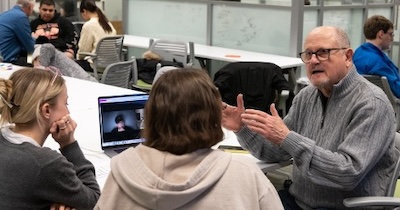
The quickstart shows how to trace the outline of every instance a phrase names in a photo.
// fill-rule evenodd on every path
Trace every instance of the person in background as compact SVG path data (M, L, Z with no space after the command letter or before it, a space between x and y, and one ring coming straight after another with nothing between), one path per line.
M73 59L75 56L76 36L74 32L74 27L71 21L61 16L59 12L58 14L55 9L55 2L52 0L42 0L39 7L40 15L37 19L31 21L30 25L32 34L36 39L36 44L40 44L49 43L54 44L55 48L66 54L69 58Z
M97 44L101 38L111 35L116 35L116 31L112 25L102 11L97 6L94 0L82 0L80 6L80 11L82 18L86 21L82 28L78 45L77 61L80 66L87 71L93 72L93 68L91 67L92 61L84 55L80 54L82 52L91 53L95 53Z
M243 96L239 95L237 99L238 107L223 104L223 126L235 132L240 144L258 159L270 162L276 162L293 159L293 168L292 183L288 190L284 189L278 192L286 209L345 209L343 198L362 196L384 196L389 186L390 177L394 172L397 157L394 144L396 122L393 108L384 92L357 73L352 61L353 52L347 35L341 28L326 26L314 28L307 36L304 43L304 51L299 54L306 67L307 76L312 84L302 89L295 97L289 112L282 121L273 103L270 108L272 115L253 109L246 109L243 105Z
M363 29L366 42L356 49L353 58L357 71L361 74L384 76L387 78L391 89L393 93L396 97L400 98L400 76L398 68L395 65L384 52L390 50L390 46L393 41L394 33L393 23L386 18L380 15L374 15L367 19L368 20L364 23L364 27Z
M107 179L100 198L94 209L204 209L221 209L240 210L244 209L279 210L283 209L275 188L254 162L250 161L220 150L215 150L210 147L223 140L224 135L221 126L221 97L218 91L205 71L194 69L180 69L164 73L154 84L144 110L144 136L146 141L134 148L128 149L111 159L111 172Z
M116 127L112 129L111 133L113 133L113 136L117 138L118 139L127 139L127 140L139 138L140 136L139 129L136 123L136 119L134 125L137 127L134 128L130 126L126 125L124 117L122 114L120 114L116 116L114 120L115 120Z
M42 45L37 45L32 55L32 62L34 67L38 68L55 67L61 71L62 75L76 78L90 81L95 82L99 82L84 70L73 60L69 58L63 53L55 49L55 47L51 44L47 43Z
M60 14L64 17L72 22L80 21L79 17L77 13L77 5L76 0L64 0L61 4Z
M4 59L3 62L12 63L16 65L24 66L28 65L27 61L27 57L28 53L32 53L34 49L35 40L31 35L31 31L29 25L29 21L28 17L32 14L34 6L34 1L30 0L18 0L13 8L5 12L0 14L0 52Z
M99 198L100 192L99 186L96 180L94 166L86 159L74 137L74 132L77 125L74 120L70 117L67 105L67 90L64 79L56 72L32 68L26 68L14 72L9 79L0 79L0 109L1 117L0 122L1 126L0 145L0 209L48 209L52 206L61 204L75 209L92 209ZM42 146L50 134L55 141L60 145L60 153Z

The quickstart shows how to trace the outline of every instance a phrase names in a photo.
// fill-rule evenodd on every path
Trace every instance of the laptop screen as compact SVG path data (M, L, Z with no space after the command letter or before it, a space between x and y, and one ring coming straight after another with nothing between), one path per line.
M145 140L141 136L141 130L143 130L144 120L144 106L148 99L148 94L137 94L133 95L111 96L100 97L98 98L99 118L100 125L101 145L103 150L106 148L111 147L129 145L140 143Z

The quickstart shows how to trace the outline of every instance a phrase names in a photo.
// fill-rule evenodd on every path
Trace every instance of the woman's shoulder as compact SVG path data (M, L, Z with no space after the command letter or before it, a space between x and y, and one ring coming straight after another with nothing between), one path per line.
M21 161L31 166L37 166L42 167L51 163L52 162L56 161L56 162L60 160L59 158L63 156L62 155L56 151L46 147L40 147L27 142L21 144L17 144L11 143L4 139L1 139L2 143L2 149L7 150L8 153L11 153L9 158L16 157L17 157L19 161ZM1 148L0 151L2 151Z
M44 164L42 165L49 164L52 162L56 162L60 160L60 158L63 158L63 156L58 152L47 147L34 147L36 148L32 148L29 153L30 153L31 158L36 160L38 163L39 164Z
M91 19L87 21L83 24L82 29L85 28L89 27L93 27L100 26L100 22L99 24L98 19L94 18L91 18Z

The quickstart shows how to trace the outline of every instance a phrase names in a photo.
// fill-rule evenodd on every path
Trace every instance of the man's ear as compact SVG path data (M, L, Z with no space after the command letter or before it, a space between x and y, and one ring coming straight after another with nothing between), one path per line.
M50 105L48 103L44 103L40 108L40 111L42 115L45 119L49 119L50 117L50 111L51 113L50 109Z
M382 30L378 31L378 32L376 36L377 39L382 39L382 38L385 34L383 30Z
M346 62L346 67L348 68L353 65L352 58L354 53L352 49L351 48L347 48L349 49L346 49L345 53L346 57L346 61L345 64Z

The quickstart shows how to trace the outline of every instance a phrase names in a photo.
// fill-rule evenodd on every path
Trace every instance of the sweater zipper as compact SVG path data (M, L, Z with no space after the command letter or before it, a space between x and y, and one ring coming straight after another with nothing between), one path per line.
M327 107L329 102L329 98L327 98L325 102L321 100L322 106L323 110L322 108L322 112L321 127L320 127L322 130L324 123L325 118Z

